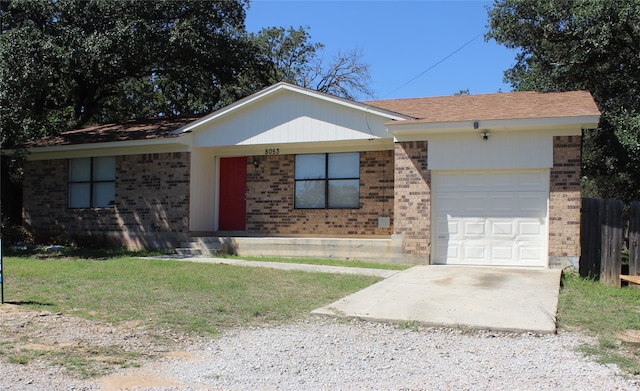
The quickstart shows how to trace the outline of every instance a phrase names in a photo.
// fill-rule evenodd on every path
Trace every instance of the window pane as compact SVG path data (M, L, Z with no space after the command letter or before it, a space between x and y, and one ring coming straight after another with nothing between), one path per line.
M355 179L356 180L329 180L329 208L359 208L359 180Z
M309 155L296 155L295 168L295 179L301 180L302 179L318 179L325 178L325 162L326 154L311 154Z
M329 154L328 169L328 178L359 178L359 170L360 164L359 153L347 153Z
M90 181L91 158L75 158L73 159L69 159L69 182Z
M100 157L94 158L93 165L93 179L96 181L115 181L115 157Z
M90 207L90 183L69 183L69 208L86 208Z
M115 200L115 182L105 182L103 183L94 183L94 192L93 197L94 207L98 208L113 207Z
M316 181L297 181L295 184L295 208L325 208L325 180Z

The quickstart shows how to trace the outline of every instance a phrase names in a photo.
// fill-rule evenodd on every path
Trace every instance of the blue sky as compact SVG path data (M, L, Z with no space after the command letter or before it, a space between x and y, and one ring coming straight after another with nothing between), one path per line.
M290 27L309 26L311 41L325 43L325 56L330 58L339 51L349 51L357 47L363 54L363 61L369 64L375 98L382 99L451 95L463 89L469 89L472 94L489 93L510 90L509 86L503 83L503 72L514 64L515 52L497 44L493 41L485 42L483 35L487 29L488 20L485 8L493 1L384 1L362 0L357 1L253 0L247 13L246 23L247 31L256 32L265 27L275 26ZM408 84L405 84L451 54L471 40L473 41L444 61Z

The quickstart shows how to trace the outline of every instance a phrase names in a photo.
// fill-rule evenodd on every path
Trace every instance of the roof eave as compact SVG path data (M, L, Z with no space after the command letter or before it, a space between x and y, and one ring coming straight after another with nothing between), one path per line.
M46 156L64 153L70 153L84 151L100 151L98 150L108 151L149 147L164 149L183 149L190 146L189 140L185 137L173 137L171 138L120 141L98 143L76 144L27 148L28 156Z
M445 122L390 121L386 123L388 131L396 137L404 135L425 135L447 133L453 133L474 132L486 130L497 131L520 130L538 130L563 129L565 134L567 129L573 129L573 133L579 135L582 129L592 129L598 127L600 115L587 115L585 116L549 117L518 119L505 119L453 121Z

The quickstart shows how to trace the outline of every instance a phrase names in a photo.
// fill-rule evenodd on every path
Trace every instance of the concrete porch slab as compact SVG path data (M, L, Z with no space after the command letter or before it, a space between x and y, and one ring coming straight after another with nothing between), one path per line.
M401 323L413 321L428 325L451 327L465 327L516 332L530 331L540 333L554 333L556 329L556 318L561 270L555 269L429 265L414 267L396 274L382 281L322 308L314 310L312 314L343 318L353 318Z

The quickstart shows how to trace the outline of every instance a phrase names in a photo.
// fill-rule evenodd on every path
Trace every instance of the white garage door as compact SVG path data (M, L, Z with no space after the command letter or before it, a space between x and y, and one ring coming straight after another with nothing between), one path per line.
M432 233L433 262L438 264L484 265L535 266L547 266L547 227L549 183L548 169L538 170L493 171L433 171L432 176L432 227L435 228Z

